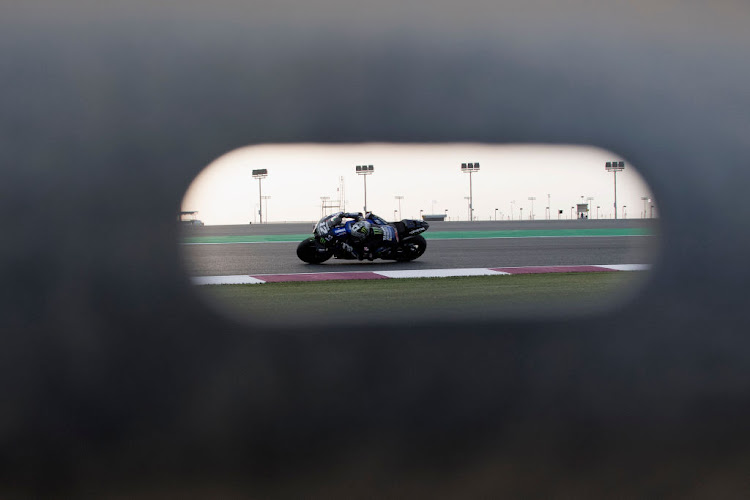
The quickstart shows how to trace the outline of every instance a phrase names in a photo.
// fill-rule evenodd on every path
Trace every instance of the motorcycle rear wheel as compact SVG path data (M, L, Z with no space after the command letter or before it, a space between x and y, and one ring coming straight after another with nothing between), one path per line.
M310 264L318 264L330 259L333 254L333 251L329 249L325 249L325 251L318 251L322 248L317 245L314 236L301 241L297 248L297 256L303 261Z
M411 236L408 240L402 242L396 249L396 255L395 259L400 262L405 262L413 260L421 256L425 251L427 244L425 239L421 235Z

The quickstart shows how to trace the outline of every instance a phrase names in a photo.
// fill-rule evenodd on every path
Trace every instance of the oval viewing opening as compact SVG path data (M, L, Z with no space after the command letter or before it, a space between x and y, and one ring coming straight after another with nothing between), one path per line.
M461 144L430 145L370 144L348 145L297 144L248 146L231 152L214 161L194 180L182 201L180 219L184 265L204 298L228 313L253 322L289 323L315 316L320 322L333 322L354 314L393 317L414 312L415 308L437 320L478 313L488 318L531 315L568 315L600 311L629 298L655 260L658 235L656 204L652 192L632 165L614 154L591 146ZM374 214L364 221L358 221L357 214ZM343 211L345 217L329 217Z

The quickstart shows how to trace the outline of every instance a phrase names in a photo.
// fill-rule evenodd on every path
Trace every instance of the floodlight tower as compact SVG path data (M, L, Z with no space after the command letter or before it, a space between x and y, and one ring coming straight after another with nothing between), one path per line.
M373 165L356 165L356 173L363 176L364 184L364 210L363 214L367 212L367 201L366 180L367 176L374 173L374 169Z
M263 198L261 199L265 201L266 224L268 221L268 202L267 200L271 199L271 196L267 195L265 195L261 197Z
M405 197L401 195L397 195L396 194L395 199L398 200L398 210L399 218L403 218L401 210L401 200L405 199L403 198Z
M331 198L328 196L322 196L320 197L321 201L321 218L325 217L325 209L328 204L329 199Z
M259 184L259 223L263 224L263 219L262 198L263 200L261 184L262 179L266 178L268 174L267 169L253 169L252 172L252 177L258 179Z
M472 174L479 171L480 167L480 163L461 163L461 172L469 174L470 182L469 210L469 221L473 221L473 213L474 209L473 204L473 193L472 178Z
M533 220L534 218L534 202L536 199L536 197L535 197L531 196L533 197L528 197L528 200L531 201L531 207L530 220Z
M614 218L617 219L617 199L616 180L616 176L617 172L623 171L625 167L624 161L613 161L611 162L606 162L605 169L609 172L613 172L614 176Z

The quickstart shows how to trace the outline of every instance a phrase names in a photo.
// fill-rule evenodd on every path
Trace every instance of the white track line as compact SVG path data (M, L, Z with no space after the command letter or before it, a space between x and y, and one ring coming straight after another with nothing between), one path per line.
M650 265L646 264L623 264L619 265L600 265L596 266L614 270L621 271L641 271L650 269Z
M479 268L468 268L464 269L442 269L420 270L386 271L378 271L377 274L391 278L416 278L439 277L479 276L488 275L503 275L508 273Z
M309 274L323 274L332 276L339 275L350 275L346 279L357 279L356 275L359 273L368 275L375 274L388 278L421 278L475 276L504 275L510 275L515 273L496 271L486 268L459 268L453 269L404 270L400 271L360 271L313 273L277 274L261 275L257 274L253 277L248 275L212 276L192 277L193 283L197 285L238 284L262 284L268 282L262 279L265 276L293 276ZM569 267L598 267L614 271L640 271L649 270L651 266L647 264L622 264L618 265L564 266L528 266L528 269L540 268ZM523 269L526 267L515 267L507 269Z
M266 282L246 275L231 275L229 276L205 276L193 277L192 280L195 285L207 285L230 284L261 284Z

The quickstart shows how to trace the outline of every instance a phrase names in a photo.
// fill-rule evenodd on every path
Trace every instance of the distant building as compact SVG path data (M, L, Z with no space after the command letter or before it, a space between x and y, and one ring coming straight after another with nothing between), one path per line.
M577 204L577 216L579 219L583 219L588 218L589 208L588 204Z
M186 225L203 226L204 224L202 221L197 219L197 211L181 211L178 216L178 223Z

